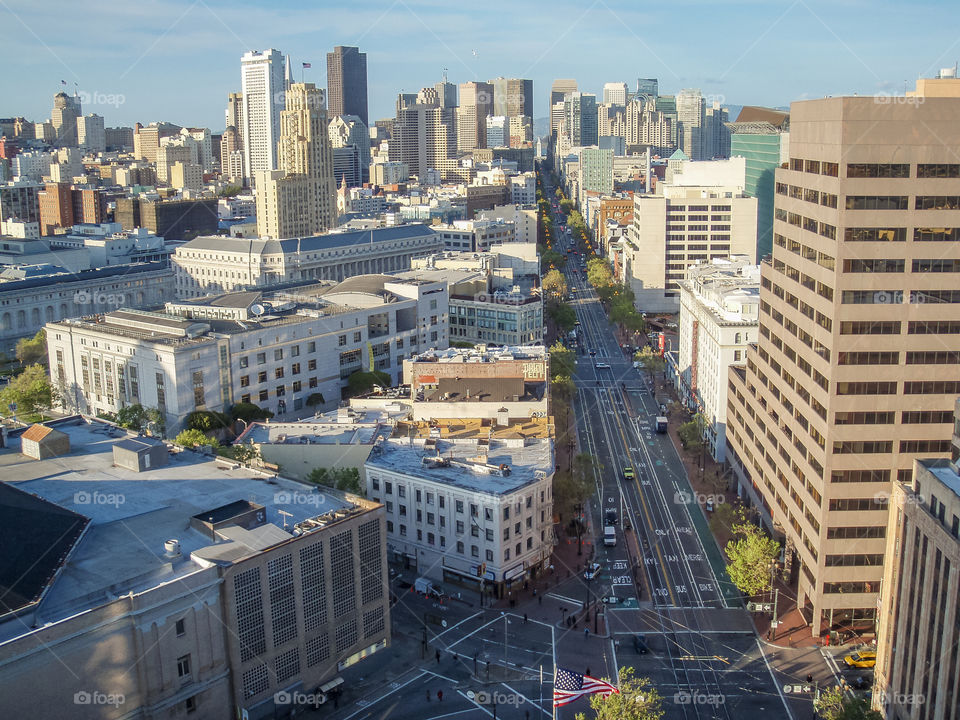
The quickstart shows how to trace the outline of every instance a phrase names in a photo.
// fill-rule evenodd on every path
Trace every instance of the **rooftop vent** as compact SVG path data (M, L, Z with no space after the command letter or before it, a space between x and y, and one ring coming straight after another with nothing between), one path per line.
M168 539L164 544L165 556L172 559L182 556L179 540L175 539Z

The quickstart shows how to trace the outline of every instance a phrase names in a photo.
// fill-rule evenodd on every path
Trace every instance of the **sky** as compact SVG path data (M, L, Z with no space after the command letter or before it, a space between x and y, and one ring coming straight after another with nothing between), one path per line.
M889 2L885 0L745 0L741 2L641 2L637 0L485 0L479 3L448 0L366 0L357 4L290 0L83 0L0 0L0 27L4 28L5 51L0 80L0 117L22 116L35 121L49 118L53 95L63 89L89 98L83 112L102 114L108 127L161 120L222 131L227 93L240 90L240 57L245 51L275 48L291 57L299 81L301 62L312 63L303 78L325 87L325 56L336 45L358 46L368 57L368 95L371 120L393 116L395 95L437 83L446 69L450 81L487 80L500 76L534 79L535 117L546 117L549 88L554 78L576 78L582 91L602 94L603 82L623 81L633 88L638 77L659 77L661 94L698 86L708 98L732 105L785 106L796 100L848 94L902 93L918 77L931 77L942 67L952 67L960 57L960 33L953 2Z

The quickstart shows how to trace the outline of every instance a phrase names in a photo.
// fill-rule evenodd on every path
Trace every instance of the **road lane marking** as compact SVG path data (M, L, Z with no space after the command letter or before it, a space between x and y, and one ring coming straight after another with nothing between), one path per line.
M384 699L397 692L404 687L423 677L427 673L422 671L406 682L399 685L395 688L388 691L376 699L368 702L365 706L344 718L343 720L350 720L360 714L368 711L369 708L375 705Z

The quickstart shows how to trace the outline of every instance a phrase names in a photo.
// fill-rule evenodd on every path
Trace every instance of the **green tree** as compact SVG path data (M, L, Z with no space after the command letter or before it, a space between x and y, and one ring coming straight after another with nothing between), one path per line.
M555 250L548 249L540 253L541 259L541 270L545 275L552 265L556 269L562 268L566 264L567 260L566 255Z
M576 321L576 313L570 305L561 302L549 301L546 308L548 316L554 323L557 328L563 333L567 333L574 328Z
M573 513L575 508L588 500L594 493L596 489L595 473L599 470L599 465L592 455L581 453L574 457L573 462L572 472L562 471L556 472L554 478L554 503L558 511L570 517Z
M18 376L14 376L0 394L0 406L6 411L12 404L16 405L16 415L37 415L53 406L55 395L45 368L38 364L27 366Z
M567 283L563 274L558 270L554 269L547 272L542 281L541 285L543 291L555 297L563 297L567 295L568 289Z
M654 352L649 346L643 346L640 351L635 354L634 359L642 363L643 367L650 374L651 379L656 375L663 372L665 368L665 361L659 354Z
M311 393L306 399L305 403L307 407L313 407L325 404L325 400L322 393Z
M252 444L243 443L239 444L235 444L225 448L228 456L237 461L245 464L249 464L253 462L261 459L261 454L259 448Z
M146 408L139 404L133 404L122 408L116 412L116 422L120 427L136 431L145 430L151 422L155 424L158 430L162 432L165 425L165 421L163 416L157 408Z
M700 449L703 443L700 426L696 420L691 420L680 425L677 430L682 445L685 450L696 451Z
M780 554L780 544L765 534L760 526L752 522L744 521L733 526L733 531L737 537L729 542L726 547L726 553L729 560L727 570L732 582L744 595L755 596L771 588L771 567Z
M210 411L195 411L188 414L184 421L185 426L190 429L195 429L206 432L229 427L231 423L229 417L222 413Z
M638 678L634 677L634 667L624 666L619 669L619 679L618 684L620 692L606 696L596 695L590 696L590 707L595 713L594 720L660 720L664 714L662 697L653 685L650 679L642 677ZM585 713L578 713L575 720L587 720Z
M390 387L390 376L381 371L362 371L358 370L350 375L348 379L348 386L350 394L354 396L363 394L369 391L376 385L383 387Z
M275 415L272 411L262 408L252 403L242 403L235 403L230 409L229 416L233 421L242 420L247 423L269 419Z
M320 467L312 470L307 477L309 482L356 494L363 494L360 478L359 469L352 467L328 468Z
M860 697L849 697L839 685L822 691L814 704L815 711L821 720L882 720L883 716L880 712L871 709L867 700Z
M25 366L40 363L46 363L48 357L47 350L45 330L41 329L31 338L22 338L16 343L15 354L18 361Z
M562 344L562 343L558 342L549 348L550 362L550 369L551 375L559 375L571 377L574 374L576 366L576 357L573 351Z
M178 434L174 440L175 443L184 447L192 449L202 446L208 446L215 450L220 446L218 441L214 438L208 437L201 431L197 429L185 429Z

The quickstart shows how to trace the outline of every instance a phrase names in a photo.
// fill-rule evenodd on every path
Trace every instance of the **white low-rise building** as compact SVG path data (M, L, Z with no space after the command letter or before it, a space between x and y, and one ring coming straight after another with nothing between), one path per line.
M735 257L728 260L717 259L709 263L699 263L688 268L686 280L680 283L680 308L678 338L678 380L680 396L690 408L702 414L706 422L704 436L716 461L721 462L725 459L726 414L727 408L728 367L745 364L747 347L758 339L760 270L748 257Z
M446 250L474 252L482 252L490 249L493 244L516 242L516 236L514 223L510 221L492 220L458 220L448 224L433 225L433 228L442 239Z

